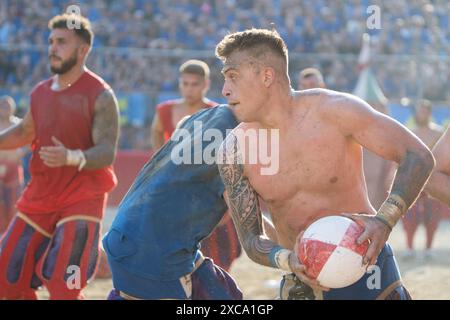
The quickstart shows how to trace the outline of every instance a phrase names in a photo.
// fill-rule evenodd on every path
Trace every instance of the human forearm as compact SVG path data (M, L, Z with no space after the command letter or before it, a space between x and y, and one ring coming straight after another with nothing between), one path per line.
M84 151L85 156L86 160L85 169L99 169L113 164L115 157L116 153L116 149L114 145L100 144Z
M98 169L112 164L115 158L119 133L119 116L117 100L112 90L105 90L97 99L95 107L95 115L92 132L94 146L87 150L83 151L86 158L86 162L85 169Z
M15 149L23 146L31 142L33 138L23 127L21 122L8 128L0 132L0 149Z
M426 149L425 151L417 152L407 151L405 156L400 163L394 179L392 188L388 197L381 207L376 217L388 224L390 228L393 228L396 223L414 202L419 194L430 175L434 165L434 159L431 153Z
M237 141L234 136L228 136L227 139L219 152L219 171L225 186L228 203L233 221L241 243L245 251L251 260L262 265L279 268L280 267L275 258L279 258L287 262L282 265L288 268L288 260L286 256L287 250L282 251L283 249L265 236L263 226L263 220L259 203L258 196L247 177L244 174L244 168L238 151ZM283 254L280 258L281 252Z
M292 250L284 248L273 241L275 239L268 239L264 234L239 233L239 227L238 229L238 234L242 245L248 257L253 261L259 264L269 267L280 269L288 272L292 272L292 261L291 261Z

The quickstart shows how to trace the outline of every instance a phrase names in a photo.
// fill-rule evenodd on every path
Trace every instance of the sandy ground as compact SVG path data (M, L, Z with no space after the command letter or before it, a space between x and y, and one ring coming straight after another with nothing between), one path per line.
M423 251L425 240L425 232L422 226L416 233L415 245L417 249L415 257L409 258L405 257L406 242L404 233L400 225L396 227L390 237L389 242L393 248L402 273L404 283L414 299L450 299L450 220L441 222L435 238L434 247L431 258L425 256ZM231 273L243 291L245 299L274 299L277 295L279 282L281 278L282 272L274 269L258 265L249 260L244 253L240 258L235 261L232 267ZM86 299L105 299L112 287L111 281L107 279L98 279L89 284L84 292ZM40 290L39 298L46 299L48 296L45 290ZM104 230L109 228L110 219L106 219ZM111 211L109 217L113 216Z

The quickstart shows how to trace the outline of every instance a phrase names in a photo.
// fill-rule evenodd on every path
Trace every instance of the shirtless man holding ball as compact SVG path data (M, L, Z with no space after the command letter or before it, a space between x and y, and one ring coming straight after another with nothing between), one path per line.
M434 159L429 149L403 126L394 120L376 111L366 103L355 96L324 89L294 91L291 87L288 72L288 52L283 40L275 30L252 29L226 35L216 47L216 54L224 64L222 72L225 80L222 92L241 124L228 135L218 154L219 170L225 185L226 196L241 243L247 254L254 261L263 265L282 269L293 274L282 282L281 298L292 299L315 298L309 293L305 293L305 287L313 289L326 299L411 299L402 282L392 251L386 242L393 227L415 200L429 176L434 165ZM319 218L336 214L347 215L365 227L365 231L357 240L361 243L370 238L370 245L363 259L364 264L372 265L377 263L381 271L381 288L371 289L367 287L367 274L356 283L346 288L331 290L305 275L305 268L292 253L298 237L311 223ZM362 146L384 158L398 163L398 167L389 196L377 212L369 202L362 166ZM261 175L262 162L246 163L250 150L239 132L266 130L270 141L272 131L268 129L277 129L279 136L278 150L279 170L271 175ZM257 196L262 198L269 208L278 237L278 243L271 242L264 232ZM299 295L297 288L304 293Z

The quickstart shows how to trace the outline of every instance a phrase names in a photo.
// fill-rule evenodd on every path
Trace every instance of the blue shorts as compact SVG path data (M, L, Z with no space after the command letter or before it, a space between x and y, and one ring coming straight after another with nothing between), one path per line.
M113 282L114 288L108 296L108 300L147 299L145 300L166 299L172 299L213 300L242 300L242 293L233 279L227 272L218 266L214 265L211 259L205 258L195 271L176 280L156 280L140 277L130 273L124 269L121 265L112 260L109 261L113 276Z
M328 292L323 292L323 298L326 300L352 300L356 299L361 300L390 299L407 300L411 299L408 292L402 284L400 272L391 247L387 243L378 256L376 264L377 268L369 269L359 281L352 285L344 288L337 289L333 289Z

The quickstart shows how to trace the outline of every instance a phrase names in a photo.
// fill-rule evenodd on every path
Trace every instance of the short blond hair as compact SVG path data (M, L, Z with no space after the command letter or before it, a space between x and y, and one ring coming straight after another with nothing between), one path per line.
M185 62L180 66L179 70L180 74L193 74L198 75L206 79L209 78L210 74L210 70L208 65L203 61L194 59L192 59Z
M308 78L312 76L316 77L317 79L320 83L324 83L323 75L322 74L318 69L314 68L306 68L300 71L300 79Z
M234 51L248 51L250 55L257 59L262 55L269 51L281 58L286 65L288 64L288 52L287 47L284 41L276 30L260 29L253 28L244 31L232 33L225 36L216 47L216 55L220 60L225 61Z

